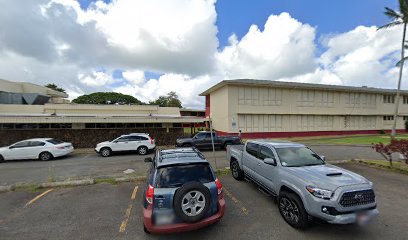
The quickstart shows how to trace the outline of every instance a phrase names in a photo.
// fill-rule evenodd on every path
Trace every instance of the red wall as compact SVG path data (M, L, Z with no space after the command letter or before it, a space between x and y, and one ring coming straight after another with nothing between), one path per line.
M206 117L210 117L210 95L206 95L205 98L206 98L205 105L205 115Z
M256 138L274 138L297 137L319 136L342 135L365 134L378 134L379 130L356 130L354 131L321 131L299 132L258 132L242 133L241 136L243 138L247 138L251 139ZM230 133L219 131L216 132L221 136L226 135L238 135L238 133ZM400 133L407 132L403 129L400 129L396 131ZM386 133L390 133L390 130L385 130Z

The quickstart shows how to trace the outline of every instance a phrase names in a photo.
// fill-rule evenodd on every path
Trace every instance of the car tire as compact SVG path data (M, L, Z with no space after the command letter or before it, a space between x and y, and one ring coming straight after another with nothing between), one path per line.
M279 194L278 200L278 205L280 214L287 223L294 228L299 229L306 229L309 225L309 216L306 211L302 202L298 195L284 191Z
M138 154L142 155L146 155L148 152L148 148L145 146L140 146L137 150Z
M51 153L47 152L41 152L39 155L39 160L43 161L47 161L52 159L53 157Z
M240 181L244 179L244 173L241 169L237 160L232 160L230 164L231 173L234 179Z
M103 157L108 157L110 156L112 152L110 148L104 147L106 148L102 148L100 151L100 155Z
M5 160L3 156L1 154L0 156L0 163L4 162Z
M211 205L211 195L209 189L200 182L189 182L182 185L175 193L173 205L175 213L183 222L191 223L199 221L203 219L206 215Z

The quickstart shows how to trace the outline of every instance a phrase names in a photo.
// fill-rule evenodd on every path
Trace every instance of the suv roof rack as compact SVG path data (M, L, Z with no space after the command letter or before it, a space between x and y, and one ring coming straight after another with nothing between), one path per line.
M191 154L193 154L198 157L202 159L206 159L204 155L195 147L188 147L190 148L171 149L168 150L164 149L158 149L157 154L158 154L158 158L159 163L163 162L163 156L166 155L178 155L174 158L178 158L185 154L186 156L184 157L193 157ZM187 155L190 153L190 155L188 156Z

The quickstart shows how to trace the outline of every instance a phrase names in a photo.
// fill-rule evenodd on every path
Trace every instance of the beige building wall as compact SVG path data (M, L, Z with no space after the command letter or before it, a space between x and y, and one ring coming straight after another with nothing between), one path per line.
M390 129L393 123L392 118L395 104L388 100L395 95L388 92L383 93L363 92L365 88L361 88L361 92L332 90L272 87L260 86L248 86L228 84L210 93L211 103L211 111L215 129L219 131L235 133L240 129L244 132L289 132L312 131L341 131ZM403 95L400 100L400 108L397 129L404 129L404 118L408 120L408 97L404 100Z

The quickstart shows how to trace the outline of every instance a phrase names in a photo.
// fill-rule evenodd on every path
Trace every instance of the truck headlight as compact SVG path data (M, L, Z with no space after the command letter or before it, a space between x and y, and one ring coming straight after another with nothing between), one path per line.
M326 190L310 186L307 186L306 188L308 192L312 194L313 196L324 199L329 199L333 196L333 192L329 190Z

